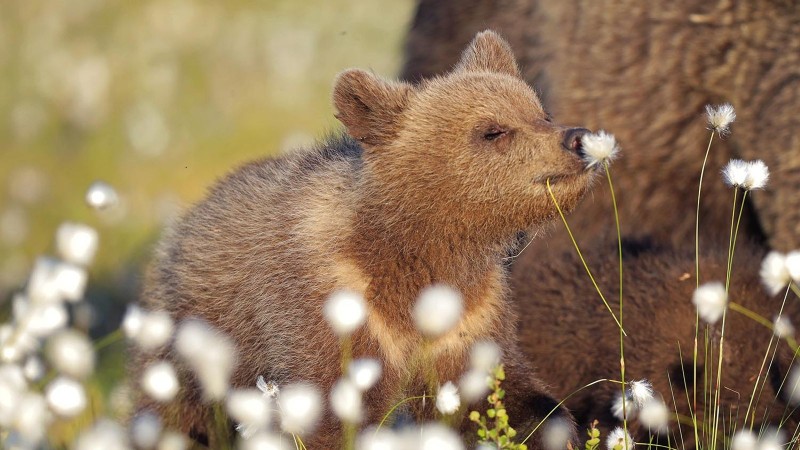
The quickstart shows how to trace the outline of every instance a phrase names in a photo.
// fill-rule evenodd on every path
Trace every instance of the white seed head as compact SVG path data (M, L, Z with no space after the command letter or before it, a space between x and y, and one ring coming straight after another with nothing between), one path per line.
M775 336L781 339L789 338L794 336L795 329L789 318L785 316L776 316L773 323L773 329Z
M764 259L761 265L760 271L760 275L762 282L770 294L774 295L786 289L792 279L788 269L787 256L777 251L771 251Z
M297 383L284 386L279 397L279 402L281 414L281 426L284 432L301 435L305 435L311 433L316 425L318 419L321 412L320 394L316 388L310 385L301 383Z
M240 441L237 448L240 450L294 450L296 447L292 441L281 436L265 432L259 432L250 437Z
M56 245L59 255L66 261L81 266L88 266L94 258L98 245L98 235L97 231L86 225L67 222L60 225L56 233Z
M21 324L25 324L25 331L33 336L40 338L46 337L65 327L68 321L68 314L65 306L61 303L46 303L34 304L28 301L27 297L22 294L16 294L13 299L13 312L16 323Z
M440 413L447 415L455 413L459 408L461 403L457 387L451 382L449 381L440 387L436 397L436 407Z
M596 165L611 161L616 158L619 152L619 147L614 135L602 130L596 133L591 133L584 135L581 139L581 144L584 154L584 160L587 164L587 169Z
M542 443L545 450L567 450L569 441L572 434L572 428L569 422L562 418L555 418L546 422L542 437Z
M117 423L107 419L101 419L90 428L83 431L81 433L73 445L73 450L128 450L131 448L125 428Z
M797 406L800 405L800 366L794 365L790 371L785 384L781 389L787 399L789 404L793 406Z
M649 429L651 433L658 434L666 434L669 430L668 426L669 422L669 410L663 401L653 398L643 404L638 416L640 422Z
M269 424L271 408L270 405L270 399L257 389L253 388L237 389L229 392L226 401L226 407L229 415L236 423L254 431L266 429Z
M86 193L86 203L95 210L101 210L113 207L118 204L119 200L117 193L112 186L102 181L96 181L90 185Z
M706 105L706 115L708 124L710 129L717 132L721 136L727 134L729 131L730 124L734 122L736 118L736 114L732 105L728 103L716 106Z
M51 410L60 416L65 417L74 417L83 411L87 404L87 398L86 393L82 385L76 381L66 377L59 377L49 383L45 390L45 395L49 406Z
M625 420L623 419L631 420L636 417L638 410L637 404L633 399L629 392L624 398L625 401L623 406L623 394L618 393L611 407L611 412L613 416L619 420Z
M494 341L478 341L472 345L470 356L471 368L489 373L493 371L500 363L501 353L500 347Z
M370 427L360 434L356 442L356 450L402 450L400 439L393 431L385 428L377 429Z
M158 444L162 429L162 425L160 419L156 415L149 411L145 411L134 417L130 426L131 430L130 434L134 445L140 449L153 449Z
M44 364L38 356L34 355L28 357L25 361L23 366L23 370L26 380L34 382L40 380L44 376L45 368Z
M786 256L785 263L786 269L790 277L794 280L796 284L800 284L800 250L790 251Z
M39 348L39 340L26 329L16 329L10 324L0 325L0 361L5 362L19 362Z
M760 436L758 444L758 450L784 450L792 446L786 444L786 440L782 430L770 427L763 431L763 432Z
M10 427L17 409L18 404L22 396L27 391L27 384L21 369L16 364L3 364L0 368L0 426L7 428Z
M47 353L48 359L55 368L62 373L77 379L83 379L90 375L94 370L95 360L95 354L92 344L86 335L76 330L66 329L54 335L48 340L47 349Z
M413 318L417 329L423 334L430 338L436 338L443 335L455 327L459 321L463 310L463 303L461 295L450 287L441 284L427 287L421 291L413 310Z
M731 450L757 450L759 446L758 443L758 439L754 433L750 430L742 429L735 433L731 442Z
M230 338L212 328L204 322L197 320L187 320L180 327L175 338L175 347L180 355L188 362L200 382L207 400L219 400L223 398L228 388L229 379L236 361L236 349Z
M653 389L650 382L646 380L639 380L635 381L631 381L628 388L630 392L630 396L638 408L641 408L645 403L653 398Z
M373 387L381 377L382 369L380 361L370 358L359 358L351 362L348 367L348 372L350 379L357 388L363 392Z
M43 396L37 393L27 392L21 396L14 416L12 428L16 430L25 442L36 445L45 437L48 426L52 419Z
M629 433L622 428L618 427L611 432L609 434L607 438L607 446L608 450L613 450L617 448L624 450L633 450L634 442Z
M65 300L75 302L83 298L88 277L85 269L72 264L45 257L38 257L28 283L27 290L28 298L35 304L55 303Z
M266 396L273 399L277 398L279 394L280 390L278 384L271 380L267 382L262 375L258 375L256 383L256 387Z
M156 450L186 450L188 446L187 438L180 433L173 431L164 431L157 445Z
M350 423L357 423L361 421L363 414L361 392L355 384L348 378L340 378L334 385L331 390L329 399L333 411L340 420Z
M142 375L141 384L143 389L146 394L155 400L161 402L168 402L172 400L178 392L179 388L179 383L173 366L168 361L160 361L154 363L144 370Z
M754 190L763 189L766 185L769 179L770 174L768 168L764 162L760 160L747 162L747 173L746 180L743 187L748 190Z
M459 384L461 395L467 404L471 404L476 402L488 394L490 389L489 387L490 377L485 371L481 370L471 369L462 376L459 382Z
M701 318L711 325L721 318L727 306L728 297L723 284L719 282L710 282L702 285L694 291L692 300Z
M363 324L366 318L366 306L363 298L360 294L350 291L336 291L329 297L324 306L323 313L325 318L329 324L339 336L348 336Z
M739 159L731 159L723 169L722 172L724 182L731 187L745 187L748 175L748 163Z
M145 312L136 305L132 304L127 307L126 313L123 319L121 327L127 338L134 339L138 336L142 327L142 322L144 318Z
M169 341L172 336L174 325L173 320L167 312L163 311L142 312L138 333L134 336L134 340L139 347L146 351L153 351L163 346Z
M416 432L418 439L418 445L409 448L416 448L420 450L464 450L463 442L458 434L454 430L439 423L429 423L422 426L420 431Z

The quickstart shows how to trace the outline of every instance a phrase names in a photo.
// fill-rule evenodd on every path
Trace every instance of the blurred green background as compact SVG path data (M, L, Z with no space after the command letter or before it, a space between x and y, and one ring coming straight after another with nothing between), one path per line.
M213 181L249 158L278 154L308 143L337 126L329 96L335 74L348 67L366 68L390 77L399 69L403 37L412 14L413 0L237 1L174 0L154 1L88 0L5 0L0 3L0 299L6 300L23 284L36 255L52 253L53 234L61 221L79 221L100 230L100 248L91 270L88 297L95 310L96 335L116 326L127 302L134 300L142 274L163 225L202 196ZM119 207L99 215L84 203L86 188L97 179L115 186L121 200Z

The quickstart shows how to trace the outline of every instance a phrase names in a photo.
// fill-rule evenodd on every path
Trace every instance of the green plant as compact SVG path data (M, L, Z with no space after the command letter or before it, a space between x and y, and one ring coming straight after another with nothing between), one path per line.
M504 405L503 400L505 396L505 391L501 388L501 384L505 377L503 365L499 365L494 371L489 381L489 385L491 392L487 398L490 407L486 411L484 415L477 411L472 411L469 416L470 420L478 425L477 433L481 443L490 443L495 444L498 449L523 450L527 449L526 444L515 444L512 439L517 435L516 430L509 425L509 418Z

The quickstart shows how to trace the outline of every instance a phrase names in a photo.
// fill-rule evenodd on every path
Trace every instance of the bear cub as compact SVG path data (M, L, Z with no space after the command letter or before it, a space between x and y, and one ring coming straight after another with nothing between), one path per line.
M521 357L516 342L515 316L507 299L507 282L503 261L521 230L535 231L557 216L545 184L548 179L562 208L572 210L590 186L594 173L586 168L581 152L581 138L588 130L557 125L548 117L533 89L522 79L509 45L493 31L478 33L450 74L413 85L385 80L363 70L346 70L334 81L333 102L346 133L294 154L248 163L223 179L175 225L162 242L143 294L144 307L167 311L176 319L200 318L233 338L240 358L230 383L235 387L252 386L259 374L280 384L307 380L327 393L340 375L339 339L323 320L323 304L332 292L345 289L363 295L369 313L365 324L352 335L352 357L369 357L381 360L384 372L378 384L364 395L365 423L377 423L397 400L425 392L425 375L413 369L409 357L426 344L439 382L457 381L468 365L468 348L478 340L493 340L501 346L506 370L507 407L513 425L521 432L532 429L557 403ZM422 288L439 283L452 287L463 295L464 308L460 323L447 334L429 342L414 328L411 311ZM210 407L204 406L198 389L187 389L169 408L141 399L139 407L158 411L167 424L205 440ZM308 448L335 448L341 443L341 426L327 407L314 435L304 440ZM139 367L156 357L177 360L167 349L157 355L140 355ZM418 419L434 417L430 402ZM573 422L563 407L554 414ZM192 375L182 370L182 378L192 386Z

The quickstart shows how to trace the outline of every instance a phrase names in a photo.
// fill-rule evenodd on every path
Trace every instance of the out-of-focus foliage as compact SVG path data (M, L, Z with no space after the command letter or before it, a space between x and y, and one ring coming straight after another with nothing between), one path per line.
M200 197L212 181L247 159L275 154L309 142L339 125L333 117L329 91L336 73L348 67L363 67L390 76L399 66L402 37L414 5L411 0L239 1L172 0L156 1L86 0L8 0L0 3L0 300L22 284L37 254L53 252L53 235L59 223L68 219L93 225L100 230L100 247L89 280L98 317L121 314L118 304L134 300L136 287L162 225ZM85 204L84 193L94 180L104 180L117 189L121 205L99 216Z

